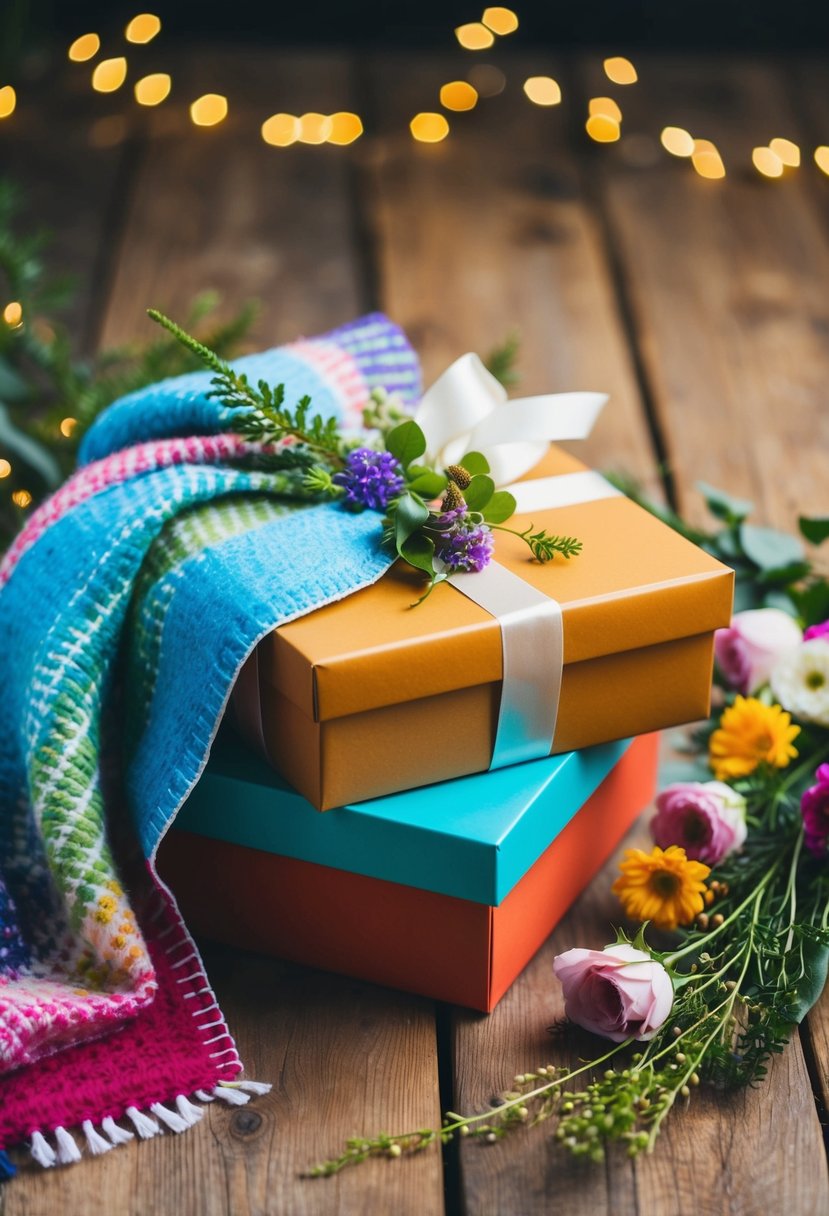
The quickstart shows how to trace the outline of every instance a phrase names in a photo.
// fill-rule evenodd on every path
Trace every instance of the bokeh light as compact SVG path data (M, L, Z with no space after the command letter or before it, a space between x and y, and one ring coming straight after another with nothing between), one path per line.
M636 70L631 61L624 57L618 56L604 59L604 70L609 79L618 85L629 85L635 83L639 79Z
M134 91L136 100L139 104L146 106L156 106L167 98L171 89L171 76L166 73L154 73L144 77L136 82Z
M227 99L223 95L208 93L195 100L190 107L190 115L194 124L200 126L213 126L221 122L226 118L228 111Z
M800 166L801 160L800 148L792 141L788 139L780 137L776 137L771 140L769 144L769 148L780 160L784 166L795 168Z
M825 145L820 145L815 149L814 156L815 163L824 174L829 175L829 146Z
M482 23L497 35L504 36L514 32L518 27L519 23L517 15L509 8L497 6L485 8L481 19Z
M328 142L337 145L344 146L353 142L363 134L363 123L357 114L349 112L337 112L331 116L331 129L328 138Z
M539 106L550 106L559 104L561 100L561 90L557 81L548 76L535 76L526 79L523 86L524 91L529 100Z
M443 85L440 90L440 104L446 108L455 111L467 111L474 108L478 100L478 94L474 87L465 81L452 81Z
M12 301L7 304L3 311L3 320L9 327L14 329L20 327L23 321L23 311L21 303L17 301Z
M660 140L663 147L671 154L678 157L691 157L694 151L694 139L688 131L679 127L667 126L661 131Z
M32 501L32 494L27 490L23 489L19 489L12 494L11 497L15 505L22 509L28 508Z
M10 475L12 471L11 463L6 458L0 458L0 479L4 479Z
M123 85L127 74L127 60L123 57L115 57L103 60L95 67L92 77L92 86L96 91L108 93L116 91Z
M59 428L62 435L67 438L71 437L77 425L77 419L70 417L66 417L61 422Z
M277 147L286 147L296 142L299 137L300 125L298 117L285 113L278 113L271 116L262 124L261 131L262 138L267 144Z
M68 58L74 62L86 62L95 56L100 48L100 37L95 33L91 32L80 36L73 41L68 50Z
M160 32L161 22L157 15L146 13L142 13L131 19L125 30L125 36L128 41L137 44L145 44L151 41Z
M415 140L422 142L435 143L442 141L449 133L449 123L442 114L429 112L420 112L410 121L410 131Z
M622 119L622 113L618 105L613 98L605 97L594 97L589 100L588 107L588 111L589 115L601 115L611 119L617 123L621 123Z
M0 119L9 117L15 110L17 101L15 89L10 85L0 87Z
M461 25L454 30L458 42L464 49L476 51L490 48L495 40L493 32L480 22L474 22Z
M317 145L325 143L329 136L332 126L331 117L310 111L299 118L299 131L298 138L300 142L311 145Z
M724 178L726 174L725 167L718 149L711 141L704 139L695 139L694 144L694 150L691 158L694 169L701 177L713 180Z
M593 114L587 120L585 128L590 138L597 142L606 143L618 141L620 137L620 126L618 121L603 114Z
M761 147L753 148L752 155L752 161L758 172L764 176L772 178L778 178L782 176L784 168L781 158L769 147Z

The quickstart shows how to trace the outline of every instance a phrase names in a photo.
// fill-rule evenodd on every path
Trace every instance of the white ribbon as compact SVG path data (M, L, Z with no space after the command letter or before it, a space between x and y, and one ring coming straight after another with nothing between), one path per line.
M574 392L509 399L505 390L474 353L467 353L454 362L425 393L415 414L415 419L424 433L427 443L426 460L439 468L459 461L468 451L480 451L490 463L490 473L497 486L504 486L522 476L542 458L551 441L586 439L608 398L604 393Z
M427 460L438 467L460 462L468 451L479 451L487 458L493 480L515 495L518 513L528 513L620 495L600 474L589 470L532 480L515 481L541 460L552 441L586 439L607 400L607 395L587 391L509 399L504 388L472 352L455 361L426 392L415 415L427 441ZM490 769L550 755L554 744L563 667L563 634L561 605L494 561L480 573L453 575L450 583L497 619L502 641L503 675L497 728Z

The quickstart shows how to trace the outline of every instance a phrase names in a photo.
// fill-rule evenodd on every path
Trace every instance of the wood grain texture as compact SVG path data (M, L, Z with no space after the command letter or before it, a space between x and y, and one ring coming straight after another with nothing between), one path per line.
M165 1135L144 1143L128 1145L71 1169L47 1171L28 1163L18 1181L3 1189L3 1216L52 1216L61 1211L77 1216L101 1210L123 1216L176 1213L180 1216L341 1216L369 1216L386 1211L414 1216L443 1210L440 1154L428 1154L409 1162L377 1161L330 1179L309 1180L300 1176L323 1155L337 1155L348 1135L434 1124L439 1118L433 1008L431 1002L214 946L204 951L208 971L250 1076L274 1083L273 1093L238 1109L214 1102L199 1125L180 1136Z
M386 55L374 64L370 79L372 112L382 136L358 148L367 179L364 189L376 251L380 297L384 308L409 331L422 357L427 385L466 349L485 354L516 330L521 340L517 394L590 389L609 392L611 399L590 440L572 447L578 456L602 468L622 469L642 479L653 493L661 490L650 439L604 256L602 235L569 145L567 105L543 110L528 103L521 86L527 76L543 68L544 57L509 57L504 60L507 82L503 95L481 100L475 111L450 115L451 134L443 144L414 143L407 122L416 111L435 109L441 83L462 77L469 69L469 58L408 59Z
M249 52L193 52L182 57L174 71L177 96L186 100L204 91L206 79L231 98L228 120L213 128L194 128L182 107L146 114L144 166L130 201L121 239L120 259L103 336L106 344L150 335L152 326L143 313L149 303L180 318L196 294L210 287L222 293L225 311L232 314L245 300L258 299L262 308L248 344L256 349L324 330L352 318L366 307L360 288L361 273L354 245L348 149L331 146L272 148L260 138L261 122L278 110L332 112L349 106L351 73L344 57Z
M780 133L799 141L802 134L780 68L728 59L697 59L642 58L639 85L617 91L625 116L620 144L593 149L593 158L603 166L609 223L619 253L647 375L667 439L671 463L683 482L682 505L695 519L704 511L691 487L698 478L757 502L759 518L789 529L799 513L818 513L827 509L825 454L829 440L829 413L826 409L829 252L825 225L808 178L819 173L812 164L778 182L763 178L751 167L751 150ZM658 145L658 133L665 124L684 126L696 136L712 139L720 149L729 174L724 181L702 180L686 162L666 155ZM610 91L596 58L585 61L582 79L585 93Z

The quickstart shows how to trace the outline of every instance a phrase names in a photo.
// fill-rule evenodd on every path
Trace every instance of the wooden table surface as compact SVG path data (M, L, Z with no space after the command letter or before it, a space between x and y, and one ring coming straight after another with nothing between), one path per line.
M817 62L637 57L639 85L610 90L597 53L558 60L548 52L503 59L508 88L456 120L445 144L415 145L406 128L413 112L435 108L438 85L469 70L470 58L291 53L204 47L171 56L176 93L159 111L139 113L124 100L91 94L86 70L64 68L29 89L32 98L0 132L0 162L28 188L28 213L55 228L57 259L82 279L73 325L87 348L150 335L143 311L150 303L180 317L195 292L219 288L228 311L253 295L263 301L252 344L261 346L322 330L368 309L383 308L407 329L423 357L427 382L466 349L486 352L514 328L521 332L522 392L594 388L608 390L612 401L583 452L596 467L626 471L700 519L699 478L757 502L758 519L791 529L799 512L826 512L829 360L829 181L811 164L811 149L829 141L829 71ZM251 1077L273 1081L273 1093L241 1110L212 1106L199 1127L53 1172L27 1166L0 1194L1 1216L66 1213L297 1214L567 1213L662 1216L779 1213L796 1216L829 1212L824 1130L829 1064L829 1001L823 1000L772 1067L766 1085L732 1095L695 1094L688 1111L670 1116L656 1154L632 1162L620 1153L598 1168L579 1167L554 1148L549 1127L522 1132L490 1148L474 1143L397 1162L375 1161L331 1180L303 1181L300 1172L352 1134L436 1124L442 1109L477 1110L516 1074L562 1054L546 1030L563 1011L551 959L570 945L604 945L617 912L607 867L491 1015L487 1016L231 950L206 947L207 966ZM269 113L357 109L368 133L351 147L266 148L257 131ZM725 181L706 181L658 147L658 132L669 123L716 141L729 169ZM750 166L751 149L780 134L803 144L805 165L782 181L763 180ZM587 97L612 91L624 105L624 139L597 147L582 132ZM230 96L231 117L214 130L194 129L182 101L212 89ZM563 84L563 105L545 110L526 103L520 83L534 73L551 73Z

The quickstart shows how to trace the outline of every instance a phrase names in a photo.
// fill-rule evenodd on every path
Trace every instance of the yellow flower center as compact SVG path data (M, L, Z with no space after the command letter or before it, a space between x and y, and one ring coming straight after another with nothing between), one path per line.
M818 671L812 671L807 674L806 681L807 687L812 690L816 690L824 686L825 682L825 677L823 673Z

